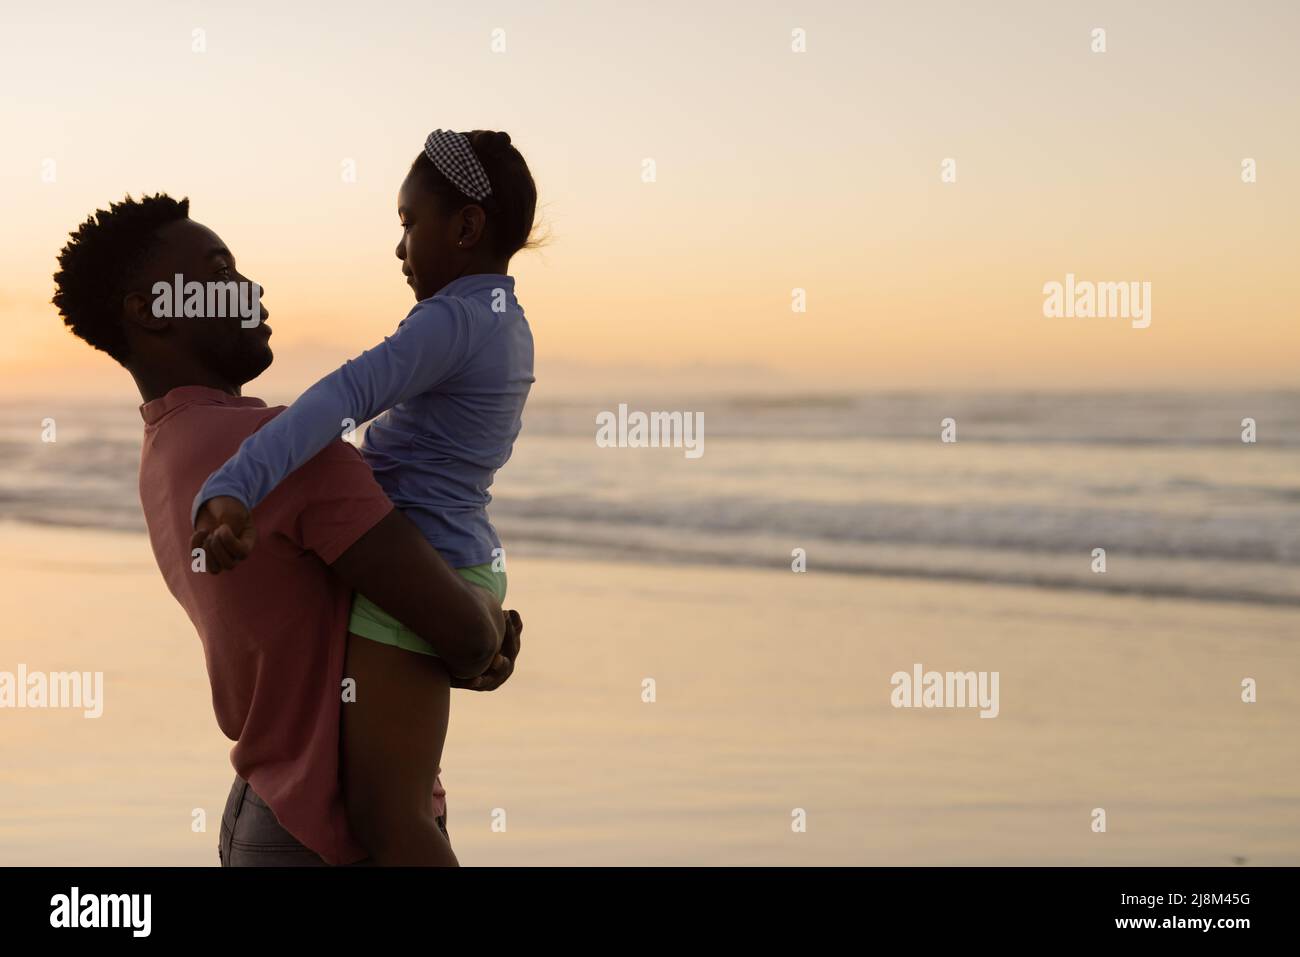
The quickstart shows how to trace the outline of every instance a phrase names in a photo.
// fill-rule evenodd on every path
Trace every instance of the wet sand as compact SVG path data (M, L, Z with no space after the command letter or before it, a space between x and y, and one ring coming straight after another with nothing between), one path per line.
M490 696L458 691L443 765L452 840L463 864L1035 864L1203 865L1300 863L1300 609L1099 595L1014 587L845 576L788 572L533 558L512 553L510 602L527 619L523 653L513 681ZM215 727L198 639L162 584L143 535L35 527L0 523L0 671L103 671L103 717L86 720L78 710L0 709L0 865L215 864L218 816L230 782L229 744ZM919 662L929 671L999 671L999 716L984 720L972 709L896 709L890 705L890 676ZM1244 677L1258 681L1258 703L1240 701ZM1107 832L1091 831L1093 808L1106 810ZM193 810L206 811L207 832L192 830ZM806 812L806 833L791 830L796 808ZM644 680L654 679L655 701L643 702Z

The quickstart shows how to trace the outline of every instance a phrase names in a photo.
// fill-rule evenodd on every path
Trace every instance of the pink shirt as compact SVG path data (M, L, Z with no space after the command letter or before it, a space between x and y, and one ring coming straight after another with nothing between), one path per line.
M286 831L331 864L353 863L367 856L348 828L338 779L341 691L352 592L327 567L394 508L355 449L340 439L287 478L253 512L259 540L251 556L234 572L213 576L192 571L190 506L194 490L256 430L280 412L251 397L234 397L208 387L186 386L140 407L145 426L140 473L140 494L155 558L169 589L193 622L203 647L217 723L225 735L236 742L229 755L235 770L267 802ZM438 781L433 797L435 815L445 814L445 791Z

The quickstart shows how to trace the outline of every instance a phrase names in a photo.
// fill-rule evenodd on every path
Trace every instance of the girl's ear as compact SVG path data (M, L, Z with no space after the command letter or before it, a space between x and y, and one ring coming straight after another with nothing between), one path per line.
M473 248L482 238L486 224L486 215L482 207L475 205L470 205L462 208L459 234L457 238L457 244L463 248Z

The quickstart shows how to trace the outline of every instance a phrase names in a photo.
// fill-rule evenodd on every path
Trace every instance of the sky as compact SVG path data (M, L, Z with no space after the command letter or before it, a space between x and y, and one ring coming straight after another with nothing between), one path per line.
M506 129L528 160L538 184L544 247L517 255L511 269L536 339L539 392L637 380L760 391L827 389L1192 389L1294 386L1299 359L1300 71L1293 48L1300 12L1294 3L500 3L425 3L133 3L7 4L0 16L0 86L6 147L0 154L0 392L131 390L128 376L69 334L49 303L57 251L80 220L126 194L163 191L191 197L191 215L225 238L246 275L264 284L277 362L249 391L296 391L391 331L412 305L393 250L399 236L395 191L431 128ZM1151 325L1139 330L1121 318L1046 318L1043 287L1070 274L1082 280L1151 283ZM805 289L806 311L792 310L793 289ZM1242 182L1245 159L1255 161L1256 182Z

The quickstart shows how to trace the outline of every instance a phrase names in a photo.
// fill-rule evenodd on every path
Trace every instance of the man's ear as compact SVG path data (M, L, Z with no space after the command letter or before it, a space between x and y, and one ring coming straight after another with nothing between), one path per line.
M159 298L140 292L130 292L124 297L122 305L122 319L124 323L152 331L157 331L167 328L170 324L170 310L162 310L165 314L161 316L155 315L154 304ZM168 297L169 293L164 293L163 297Z

